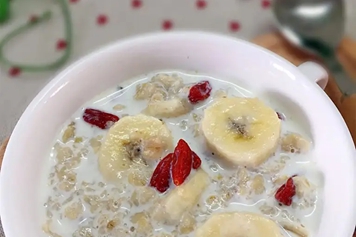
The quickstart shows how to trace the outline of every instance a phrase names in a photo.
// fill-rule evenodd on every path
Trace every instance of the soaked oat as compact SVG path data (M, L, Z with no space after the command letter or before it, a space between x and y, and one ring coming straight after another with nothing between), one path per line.
M224 211L250 211L262 214L271 218L282 225L285 230L293 232L300 236L312 236L315 220L308 218L315 210L320 209L316 179L309 175L304 166L297 162L309 159L299 153L305 153L311 149L309 141L300 135L289 131L293 126L287 127L282 131L285 135L281 141L281 146L270 160L256 169L248 169L244 167L234 167L217 162L217 155L213 154L204 146L200 129L200 123L207 103L194 109L183 99L189 91L190 86L198 80L193 76L187 83L184 74L171 75L163 73L148 78L138 83L127 86L100 96L89 102L86 106L94 106L122 117L139 113L143 111L160 119L164 118L164 122L170 128L175 139L184 137L199 155L202 160L202 169L207 172L211 180L208 187L199 198L192 209L184 211L177 223L172 224L160 222L153 218L153 214L162 200L171 192L172 188L163 195L148 185L156 163L149 162L143 166L138 166L120 174L116 183L108 183L100 174L97 160L106 131L87 126L80 117L82 111L78 111L64 127L51 151L52 162L47 178L46 199L44 207L44 219L43 230L48 236L55 237L139 236L162 237L185 236L193 237L196 229L209 218L212 213ZM275 191L293 175L296 188L296 194L290 207L280 206L274 198ZM216 81L212 88L217 88L210 99L226 97L230 95L241 96L238 88L231 89L231 85ZM109 97L102 101L105 96Z

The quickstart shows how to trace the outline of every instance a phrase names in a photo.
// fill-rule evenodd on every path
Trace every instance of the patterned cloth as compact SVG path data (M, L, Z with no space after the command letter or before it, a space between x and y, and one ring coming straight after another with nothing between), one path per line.
M275 28L272 14L270 10L272 0L68 0L72 15L74 31L73 53L67 65L81 57L103 45L121 38L153 31L167 31L189 29L203 30L222 33L246 39L250 39L258 35L269 32ZM0 27L0 38L20 24L32 17L48 9L53 11L53 17L48 23L42 24L30 31L25 33L7 47L6 52L10 59L23 62L41 63L56 59L67 45L63 38L63 21L57 1L42 0L12 0L11 5L13 12L13 19L7 24ZM37 93L57 72L36 73L28 74L12 68L0 68L0 114L2 119L0 125L0 141L10 134L22 112ZM348 22L347 28L350 35L356 38L356 2L352 0L345 0L349 2L347 8ZM0 237L4 236L0 227Z

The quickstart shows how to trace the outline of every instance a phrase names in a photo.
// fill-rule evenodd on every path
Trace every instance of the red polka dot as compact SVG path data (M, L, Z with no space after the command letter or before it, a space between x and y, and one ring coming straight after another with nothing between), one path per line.
M31 23L36 23L38 20L38 16L36 15L32 15L30 16L28 21Z
M80 1L78 0L69 0L69 2L75 4L73 3L78 3Z
M100 25L105 25L108 21L108 17L106 15L102 14L101 13L98 17L97 15L97 24Z
M172 29L173 25L172 21L168 20L164 20L162 23L162 29L164 30L168 30Z
M240 26L239 22L235 21L231 21L229 25L230 30L233 32L235 32L239 30L241 26Z
M196 6L198 9L202 9L206 8L207 4L205 0L197 0L196 2Z
M140 8L142 5L142 1L140 0L132 0L131 3L132 8Z
M262 0L261 4L262 6L262 8L266 9L270 7L271 5L271 4L270 0Z
M67 42L65 40L61 39L57 41L56 48L58 50L62 50L66 48L67 46Z
M13 67L11 67L8 72L9 76L14 77L18 76L21 72L21 69L15 66Z

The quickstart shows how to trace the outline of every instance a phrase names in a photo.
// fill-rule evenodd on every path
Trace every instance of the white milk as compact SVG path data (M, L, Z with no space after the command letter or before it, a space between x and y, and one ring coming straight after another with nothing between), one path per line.
M53 178L57 162L55 149L49 156L48 172L43 175L44 182L41 204L43 211L43 223L51 219L49 236L77 237L104 236L147 236L138 234L130 227L137 227L130 221L133 214L150 209L150 203L136 207L127 201L131 196L135 188L126 182L118 186L106 183L98 169L97 156L89 145L89 140L100 135L104 137L108 130L103 130L89 125L82 120L82 114L85 108L95 108L118 116L139 114L145 107L148 101L137 101L132 98L136 92L136 85L150 80L156 73L151 74L128 81L99 95L84 105L70 118L57 138L59 144L63 133L70 121L76 122L76 137L82 137L84 141L73 146L73 141L69 141L65 146L71 147L75 154L82 148L88 149L88 153L79 158L80 164L71 171L78 174L71 190L67 192L58 188L59 183L57 178ZM202 136L194 137L192 126L199 123L194 121L192 114L202 115L204 110L212 101L212 96L207 100L194 106L193 112L177 118L163 119L172 133L175 145L179 139L183 138L202 159L202 167L214 181L203 194L201 199L196 208L192 211L197 221L196 227L200 226L212 212L237 211L246 211L264 214L260 211L266 207L274 211L268 212L270 217L276 221L286 220L290 219L305 226L311 236L314 236L318 228L322 206L322 202L318 199L322 197L322 183L321 174L315 169L312 149L307 155L295 154L283 154L279 151L265 163L262 167L270 165L282 155L286 155L291 158L286 161L286 167L277 174L290 176L295 175L304 176L313 184L317 186L317 190L310 195L315 200L314 204L306 208L279 206L274 198L274 194L279 185L273 184L271 175L264 175L265 185L265 192L259 195L249 194L251 190L247 185L247 195L239 195L236 191L228 202L214 204L209 210L206 201L210 196L222 196L221 184L217 177L224 179L236 174L237 167L226 167L218 162L218 158L207 149ZM285 113L283 106L275 104L267 97L257 94L233 84L218 79L197 74L190 74L169 71L164 73L175 73L182 77L185 84L194 83L204 80L209 80L213 88L212 95L219 89L227 91L229 95L245 97L259 97L277 111L285 114L286 120L282 122L282 133L295 132L308 137L307 128L294 120L294 114ZM120 204L112 203L106 204L112 209L102 208L92 211L83 199L84 195L89 196L100 195L99 200L120 200ZM77 201L82 211L72 220L65 216L65 209ZM175 227L164 225L159 223L151 222L156 237L161 232L172 233ZM116 232L111 233L105 230L109 221L116 218L121 222L114 228ZM122 111L116 111L112 108L119 103L126 106ZM48 202L49 197L54 200L51 207L46 208L42 205ZM233 191L237 186L237 181L230 183ZM252 178L260 172L258 171L248 173ZM171 236L194 236L194 231L188 234ZM295 196L293 206L301 202ZM285 236L295 236L289 232L285 232ZM58 170L63 166L57 165ZM83 182L89 183L84 187ZM82 233L77 232L81 227Z

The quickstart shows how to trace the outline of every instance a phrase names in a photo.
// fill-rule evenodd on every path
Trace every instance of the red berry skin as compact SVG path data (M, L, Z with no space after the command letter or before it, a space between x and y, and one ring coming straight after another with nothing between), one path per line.
M189 93L188 97L189 101L193 104L206 100L210 95L212 88L209 82L210 81L204 81L200 82L191 87Z
M86 108L82 116L84 121L90 124L100 128L103 129L107 129L111 127L115 122L119 121L119 117L115 115L98 110L94 109L92 109Z
M198 169L201 165L201 160L197 154L193 151L192 152L193 161L192 168L194 169Z
M174 160L172 166L172 175L173 183L177 186L181 185L189 175L191 171L193 163L193 158L191 150L188 144L182 139L180 139L174 151Z
M170 153L159 162L154 171L150 181L150 186L155 187L158 191L162 193L166 191L169 187L170 186L171 172L171 167L173 159L173 153Z
M281 113L280 112L276 112L277 116L280 120L285 120L285 116Z
M293 181L292 177L288 179L286 183L281 186L277 191L275 195L275 199L281 204L288 206L290 206L292 203L292 199L293 197L296 193L296 188Z

